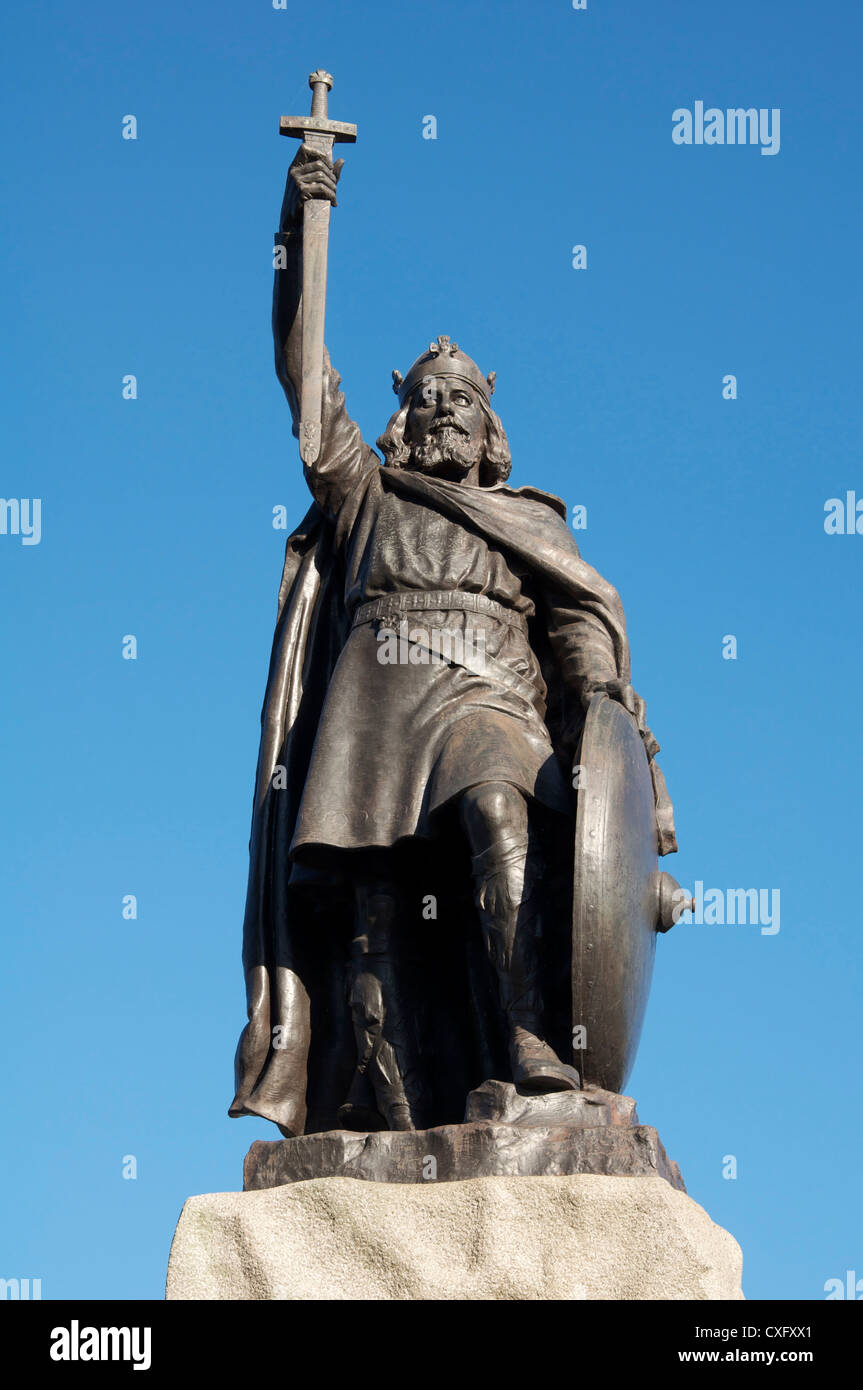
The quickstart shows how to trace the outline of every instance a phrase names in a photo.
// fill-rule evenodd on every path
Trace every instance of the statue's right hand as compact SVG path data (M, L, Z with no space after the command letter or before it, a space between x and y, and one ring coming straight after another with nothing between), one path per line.
M334 164L329 157L301 144L288 172L283 213L292 223L299 219L303 203L309 199L324 199L337 206L337 185L344 163L344 159L338 159Z

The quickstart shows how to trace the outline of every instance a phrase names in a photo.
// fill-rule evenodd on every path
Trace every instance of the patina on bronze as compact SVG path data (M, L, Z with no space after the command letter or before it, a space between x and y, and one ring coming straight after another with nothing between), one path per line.
M620 1091L634 1056L650 983L655 932L670 925L671 876L658 874L656 857L676 849L671 808L640 699L632 689L624 615L617 592L579 556L561 500L531 487L510 488L507 434L491 403L496 380L445 335L433 340L405 374L392 373L399 406L377 442L384 462L362 439L322 344L326 262L317 207L334 205L342 161L333 166L325 97L332 78L316 73L314 118L282 118L282 131L309 131L289 171L277 242L284 249L275 278L273 320L277 372L290 404L313 504L287 544L262 728L251 837L244 951L249 1021L238 1044L233 1114L273 1120L287 1138L336 1130L411 1131L474 1123L468 1096L494 1080L541 1114L550 1094L573 1095L569 1128L583 1126L582 1085ZM533 1120L526 1171L537 1171L540 1125Z

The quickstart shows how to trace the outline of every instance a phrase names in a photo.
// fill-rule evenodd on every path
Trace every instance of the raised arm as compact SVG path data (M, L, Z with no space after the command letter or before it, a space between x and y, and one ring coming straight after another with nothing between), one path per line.
M309 198L325 198L337 206L336 188L344 161L339 159L334 166L327 158L301 145L289 169L275 244L284 251L276 260L273 305L273 326L276 372L288 398L294 421L294 435L299 434L299 406L302 366L301 358L302 238L302 206Z
M336 207L336 187L344 160L339 159L333 166L329 159L301 145L289 170L275 245L283 251L276 259L272 316L276 371L291 408L294 436L299 437L302 367L302 205L308 198L326 198ZM362 440L358 426L348 416L339 378L325 353L321 452L315 464L303 469L314 498L331 514L335 514L348 494L370 468L378 466L378 457Z

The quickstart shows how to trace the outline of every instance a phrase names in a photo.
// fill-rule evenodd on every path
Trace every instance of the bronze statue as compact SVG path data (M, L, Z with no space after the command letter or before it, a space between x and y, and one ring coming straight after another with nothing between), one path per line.
M288 543L262 724L244 941L249 1020L237 1048L234 1114L272 1119L286 1137L332 1130L413 1130L462 1121L467 1094L491 1079L512 1083L521 1095L579 1090L585 1083L620 1091L634 1055L650 979L654 935L675 920L674 881L656 870L656 856L676 849L671 809L640 699L632 689L624 614L616 591L579 556L562 501L533 487L509 487L510 449L492 403L495 380L445 335L431 342L405 374L392 373L398 406L377 442L384 461L361 439L323 345L326 228L343 161L330 162L333 139L353 139L354 128L327 118L328 75L318 72L311 118L281 121L283 132L305 137L289 172L281 217L273 312L277 372L290 404L313 504Z

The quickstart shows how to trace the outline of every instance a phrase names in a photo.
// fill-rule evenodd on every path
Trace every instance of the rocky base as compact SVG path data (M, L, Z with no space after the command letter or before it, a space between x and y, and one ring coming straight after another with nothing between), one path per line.
M321 1178L339 1177L386 1183L459 1182L478 1178L594 1175L663 1178L676 1190L686 1192L679 1168L667 1156L655 1128L639 1125L633 1099L595 1088L542 1095L525 1095L508 1083L489 1081L469 1095L464 1122L417 1131L331 1131L273 1142L259 1141L251 1146L244 1165L244 1191L255 1191Z
M469 1180L382 1182L333 1177L291 1183L266 1190L190 1197L183 1208L170 1255L166 1297L171 1300L598 1300L741 1299L741 1251L733 1237L713 1223L701 1207L658 1175L613 1178L582 1173L578 1176L480 1177Z

